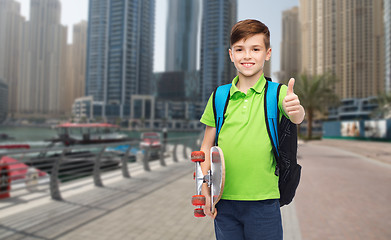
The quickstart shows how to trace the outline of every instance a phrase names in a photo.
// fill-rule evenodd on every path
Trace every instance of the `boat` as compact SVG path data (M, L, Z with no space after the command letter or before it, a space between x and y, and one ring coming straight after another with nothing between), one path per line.
M0 140L13 140L16 138L9 136L9 135L4 133L0 133Z
M150 156L155 159L160 157L161 151L161 146L160 134L156 132L144 132L146 133L142 133L140 137L141 139L139 146L141 150L146 150L150 151Z
M50 140L53 143L62 142L66 146L75 145L107 143L111 143L127 141L133 140L125 134L119 132L120 126L106 123L65 123L63 124L59 124L54 127L57 132L58 137Z
M136 156L139 150L139 148L130 146L131 145L121 145L113 147L109 147L104 151L114 154L119 157L123 157L129 149L128 156L128 162L135 162L136 160Z
M117 125L106 123L68 123L70 122L53 126L57 133L57 137L50 140L52 144L48 146L48 150L53 145L60 142L65 146L80 145L86 145L108 143L119 143L133 140L119 131L120 127ZM65 153L59 170L60 176L63 180L63 176L80 175L88 175L92 173L96 159L99 153L89 148L76 150L72 149ZM62 153L55 153L53 154L46 154L36 157L33 162L38 165L44 170L51 174L51 166L54 160L60 157ZM108 171L118 168L120 163L120 159L118 156L110 154L104 154L101 158L100 167L102 171Z
M30 145L26 144L3 144L5 145L0 145L0 149L4 149L8 150L15 149L30 149Z
M29 166L15 158L8 156L0 156L0 199L4 198L8 198L11 196L10 191L17 191L21 189L26 189L30 191L38 190L38 186L49 182L49 175L45 172L37 168ZM0 149L5 150L9 150L28 149L31 147L26 144L9 144L5 145L0 145Z

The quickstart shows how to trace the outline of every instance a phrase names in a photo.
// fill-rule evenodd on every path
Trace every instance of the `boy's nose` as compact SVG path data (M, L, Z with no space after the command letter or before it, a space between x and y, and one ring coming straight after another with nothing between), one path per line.
M245 56L244 56L247 60L247 58L251 58L252 57L251 52L252 51L245 51Z

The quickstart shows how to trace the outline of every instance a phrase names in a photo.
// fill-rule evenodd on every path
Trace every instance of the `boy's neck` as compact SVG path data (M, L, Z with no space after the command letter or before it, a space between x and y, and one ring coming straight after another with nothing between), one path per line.
M247 91L256 84L260 77L262 76L263 72L260 72L260 73L250 77L247 77L243 75L240 73L238 74L239 78L237 83L236 85L238 89L242 92L247 94Z

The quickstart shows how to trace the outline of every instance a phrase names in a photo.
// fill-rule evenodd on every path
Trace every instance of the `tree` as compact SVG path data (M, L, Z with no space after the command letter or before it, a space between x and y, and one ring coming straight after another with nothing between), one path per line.
M325 73L327 74L313 76L305 74L300 75L296 81L295 86L294 92L298 95L301 104L304 108L306 113L307 125L307 138L310 139L312 138L312 124L314 116L317 112L322 113L326 113L329 107L333 106L338 104L339 100L338 96L334 92L333 88L337 80L336 76L329 73Z
M372 115L373 115L374 118L387 118L385 119L391 118L391 93L383 93L379 95L374 101L378 106L377 108Z

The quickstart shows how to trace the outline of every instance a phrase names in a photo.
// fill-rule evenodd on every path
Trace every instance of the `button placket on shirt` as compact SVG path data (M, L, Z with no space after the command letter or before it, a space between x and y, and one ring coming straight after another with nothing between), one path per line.
M249 109L249 102L248 97L249 99L248 93L246 96L245 94L242 104L242 113L247 117L248 117Z

